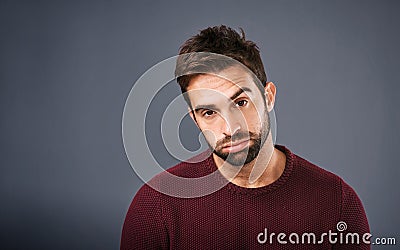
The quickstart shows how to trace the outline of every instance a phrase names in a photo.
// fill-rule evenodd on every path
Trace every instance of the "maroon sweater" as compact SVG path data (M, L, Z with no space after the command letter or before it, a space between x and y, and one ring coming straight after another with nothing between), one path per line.
M363 243L363 234L369 232L368 222L361 202L354 190L339 177L311 163L292 153L285 147L276 145L275 147L286 154L286 165L283 173L278 180L271 184L260 188L245 188L229 183L221 189L211 194L196 198L179 198L166 195L155 190L146 184L138 191L131 204L127 213L122 232L121 249L308 249L370 249L369 245ZM167 171L175 175L189 178L193 178L208 175L217 169L211 155L204 161L197 163L181 163ZM346 233L359 233L359 244L344 244L351 243L352 238ZM337 223L341 221L347 223L347 230L337 231ZM163 173L156 177L158 183L162 183ZM280 243L277 237L279 233L284 233L285 237L280 236ZM315 245L313 236L306 233L313 233L315 237ZM336 239L336 244L331 243Z

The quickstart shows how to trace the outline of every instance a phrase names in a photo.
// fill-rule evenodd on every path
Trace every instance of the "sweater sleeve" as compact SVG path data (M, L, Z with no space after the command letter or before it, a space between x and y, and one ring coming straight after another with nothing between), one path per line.
M121 250L136 249L168 249L168 234L163 220L160 199L161 194L145 184L145 185L141 187L135 196L128 210L124 223L122 231L120 248Z
M345 244L335 244L334 249L344 250L357 249L370 249L370 244L365 244L363 240L363 235L366 233L370 233L367 217L360 199L359 198L354 190L346 183L341 179L342 198L341 207L341 213L340 220L341 226L344 226L343 222L345 223L346 227L341 227L341 231L337 231L338 233L342 233ZM350 233L357 233L359 236L359 244L351 244L351 238L349 234L349 241L345 243L346 235ZM367 240L371 240L369 237Z

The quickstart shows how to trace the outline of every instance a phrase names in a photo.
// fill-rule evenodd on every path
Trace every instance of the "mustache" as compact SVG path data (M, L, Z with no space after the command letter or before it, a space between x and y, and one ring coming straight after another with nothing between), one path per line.
M249 132L242 131L240 131L231 136L227 136L224 138L218 141L217 141L216 145L217 147L215 148L220 148L227 144L233 143L246 139L251 139L255 138L256 134L252 132L248 131Z

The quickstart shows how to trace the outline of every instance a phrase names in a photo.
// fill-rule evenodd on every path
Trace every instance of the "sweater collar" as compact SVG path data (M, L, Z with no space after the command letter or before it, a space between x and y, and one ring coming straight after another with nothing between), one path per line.
M293 169L293 164L295 156L289 149L284 146L280 145L275 145L275 148L283 152L286 156L286 162L284 170L280 177L274 182L268 185L262 187L256 188L249 188L241 187L233 183L229 182L222 188L230 191L236 193L246 195L260 195L265 194L277 189L283 185L287 182L290 176ZM207 168L207 172L211 173L217 171L218 171L217 167L215 163L211 154L205 161ZM226 178L219 174L220 181L226 182Z

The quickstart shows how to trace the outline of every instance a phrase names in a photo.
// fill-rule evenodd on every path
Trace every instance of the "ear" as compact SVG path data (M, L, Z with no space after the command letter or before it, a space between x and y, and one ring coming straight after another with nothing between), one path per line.
M272 110L274 107L276 92L276 87L273 82L267 82L265 86L265 97L268 112L272 111Z

